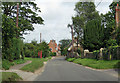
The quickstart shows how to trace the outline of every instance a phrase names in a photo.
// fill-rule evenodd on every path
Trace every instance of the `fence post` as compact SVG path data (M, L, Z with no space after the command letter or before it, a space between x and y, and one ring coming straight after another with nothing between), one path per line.
M103 48L101 48L100 51L99 55L98 55L100 60L103 60Z

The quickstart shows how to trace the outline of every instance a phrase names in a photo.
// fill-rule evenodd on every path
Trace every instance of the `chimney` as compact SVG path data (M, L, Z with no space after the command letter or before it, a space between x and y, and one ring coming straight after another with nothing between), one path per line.
M118 4L117 3L116 10L116 27L119 27L120 25L120 8Z

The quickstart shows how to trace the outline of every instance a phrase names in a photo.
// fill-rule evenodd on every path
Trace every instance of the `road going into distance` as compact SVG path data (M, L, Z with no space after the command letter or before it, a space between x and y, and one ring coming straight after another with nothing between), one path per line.
M45 67L44 72L43 72L34 80L37 81L118 81L118 78L110 74L103 71L91 70L93 69L86 68L83 66L76 64L75 64L71 62L67 62L65 59L64 61L65 57L58 57L49 61L48 62Z

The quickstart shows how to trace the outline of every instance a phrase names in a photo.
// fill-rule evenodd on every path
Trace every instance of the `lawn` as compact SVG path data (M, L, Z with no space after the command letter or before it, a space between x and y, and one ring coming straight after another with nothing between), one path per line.
M11 72L2 72L2 82L4 83L4 81L20 81L23 79L16 74L17 73ZM6 83L7 83L8 82L6 82ZM11 82L11 83L12 83L13 82Z
M72 60L73 63L76 63L81 65L86 66L97 69L109 69L120 68L120 63L119 65L120 60L114 60L110 61L102 60L88 59L87 58L83 59L79 58L78 59L67 59L67 61L71 61Z
M37 58L25 58L25 60L31 60L33 62L29 64L24 66L25 67L23 67L20 69L28 72L35 72L35 70L36 70L43 66L45 64L42 62L49 61L47 60L51 59L51 57L46 57L48 58L41 58L43 59Z

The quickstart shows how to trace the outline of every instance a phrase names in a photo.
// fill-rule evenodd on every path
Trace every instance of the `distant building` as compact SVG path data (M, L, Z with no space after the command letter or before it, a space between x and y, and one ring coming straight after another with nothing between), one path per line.
M50 40L49 44L49 48L50 48L52 52L57 52L57 44L55 40Z

